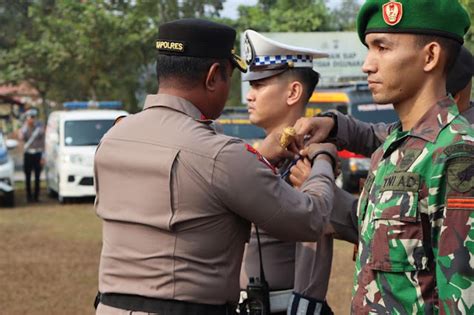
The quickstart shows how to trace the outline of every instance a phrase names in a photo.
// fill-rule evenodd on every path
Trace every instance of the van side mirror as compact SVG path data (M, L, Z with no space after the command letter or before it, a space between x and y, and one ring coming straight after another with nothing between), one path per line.
M7 149L10 150L15 149L18 145L18 141L13 139L6 139L6 141L5 141Z

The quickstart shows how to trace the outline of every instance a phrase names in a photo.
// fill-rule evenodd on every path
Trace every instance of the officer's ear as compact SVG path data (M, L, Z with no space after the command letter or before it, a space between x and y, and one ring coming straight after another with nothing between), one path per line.
M218 87L219 77L221 69L220 70L221 65L220 64L216 62L211 65L206 76L205 85L206 89L210 91L216 91Z
M442 49L440 44L438 42L434 41L425 45L422 51L424 56L424 71L426 72L430 72L434 70L436 68L441 66L441 53Z
M303 86L301 82L297 81L290 81L288 84L287 101L287 105L292 106L296 104L300 101L303 94Z

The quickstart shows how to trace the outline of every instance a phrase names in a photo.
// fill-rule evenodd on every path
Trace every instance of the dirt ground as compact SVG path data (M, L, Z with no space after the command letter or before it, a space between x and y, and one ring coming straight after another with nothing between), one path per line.
M101 244L101 236L100 223L93 210L92 200L88 200L60 206L57 201L47 198L45 193L41 203L35 204L25 204L24 193L20 190L16 195L17 206L13 209L0 208L0 314L15 314L94 314L92 303L97 290L97 273ZM328 299L331 306L336 314L347 314L349 310L354 264L352 260L353 246L342 242L335 242L335 255Z

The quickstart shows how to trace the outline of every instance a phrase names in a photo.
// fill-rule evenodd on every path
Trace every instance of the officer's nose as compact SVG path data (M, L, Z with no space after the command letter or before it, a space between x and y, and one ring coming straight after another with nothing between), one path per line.
M252 87L251 86L246 95L246 98L247 102L251 102L255 101L255 95L254 91Z
M362 66L362 71L367 74L374 73L376 72L376 64L372 54L370 53L370 49L366 57Z

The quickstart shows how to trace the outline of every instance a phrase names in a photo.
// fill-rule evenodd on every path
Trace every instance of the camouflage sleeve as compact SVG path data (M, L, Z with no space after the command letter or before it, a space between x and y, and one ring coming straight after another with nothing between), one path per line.
M438 197L440 208L439 215L434 214L433 221L434 228L433 233L434 249L439 300L440 313L451 314L472 314L473 309L474 285L474 198L474 146L474 145L461 144L453 145L445 149L445 164Z

